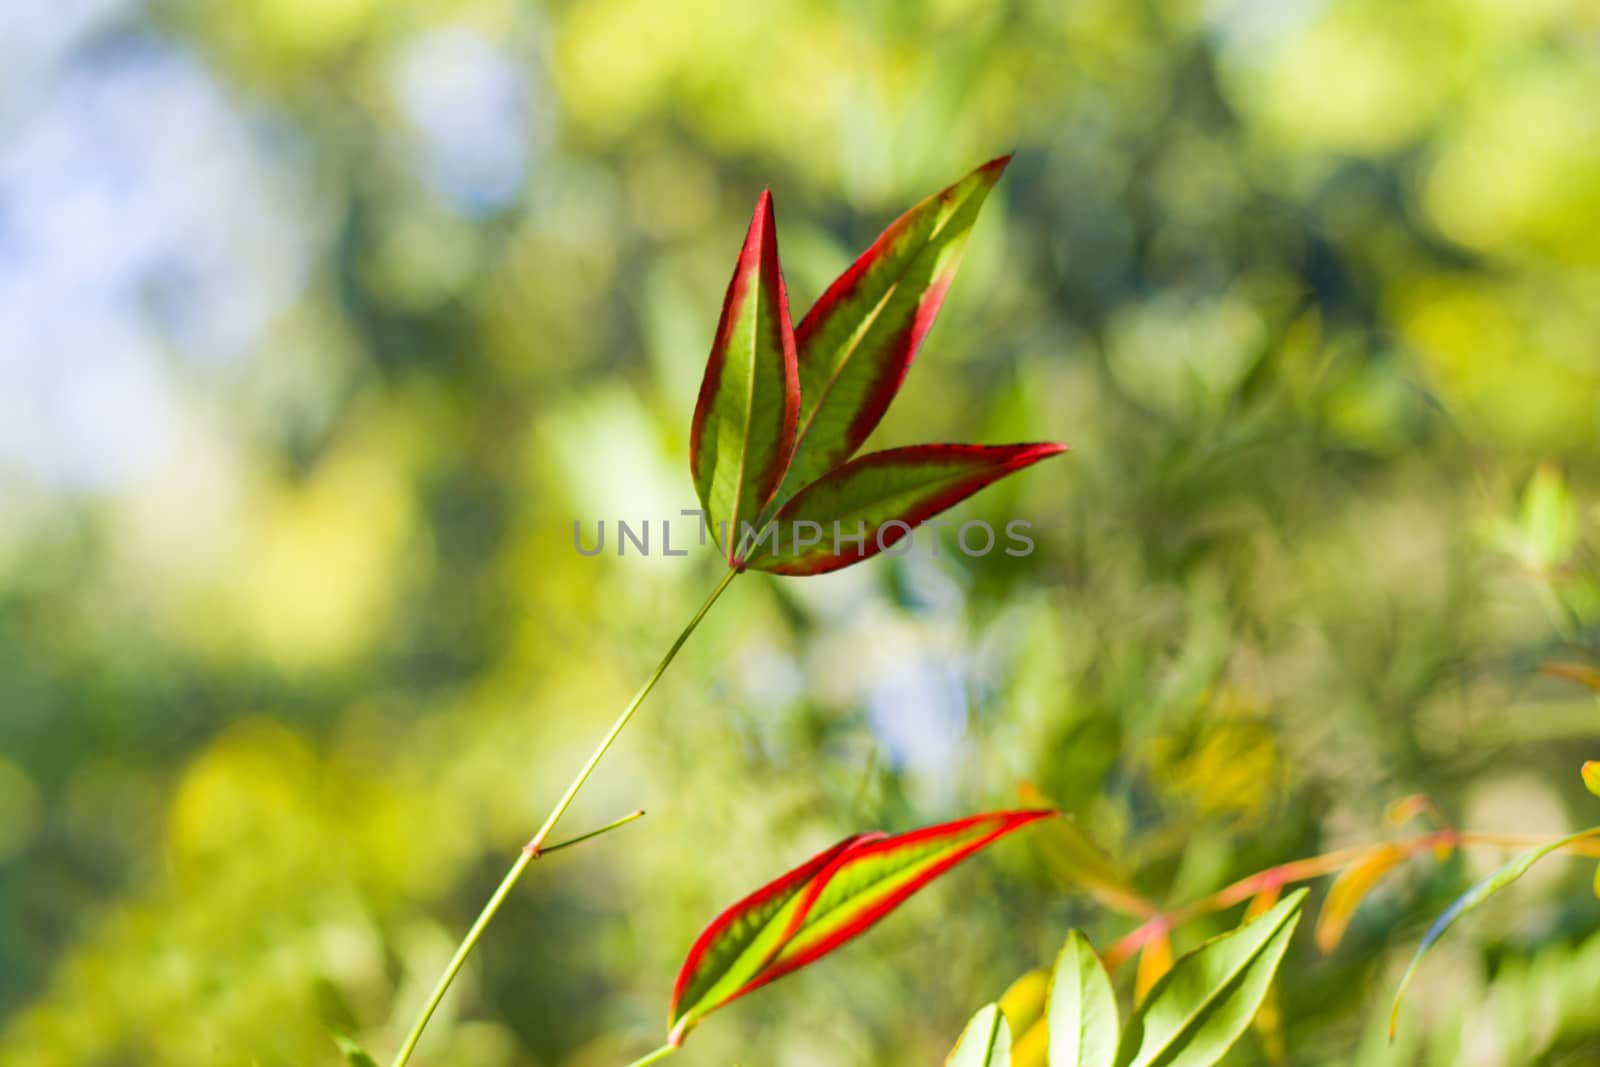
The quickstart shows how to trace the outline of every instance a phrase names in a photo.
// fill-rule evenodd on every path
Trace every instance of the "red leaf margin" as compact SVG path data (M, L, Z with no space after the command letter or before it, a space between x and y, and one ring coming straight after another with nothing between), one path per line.
M861 469L959 457L987 457L995 459L994 465L979 470L946 491L928 498L910 511L886 518L878 527L897 519L912 528L961 502L1009 474L1069 450L1069 446L1051 441L1011 445L933 444L900 447L871 453L848 461L800 490L776 514L772 521L781 523L787 515L792 516L815 490L845 480ZM826 573L859 563L885 551L907 536L910 530L895 530L880 548L873 528L859 553L821 554L807 561L759 567L755 569L786 576L812 576ZM750 566L750 561L741 559L735 564L741 571Z
M796 445L800 402L797 349L785 281L782 273L772 197L769 187L761 192L726 292L691 423L689 447L690 469L697 485L700 479L701 445L705 423L715 402L734 325L733 309L743 300L752 283L760 285L763 279L770 279L778 320L784 381L784 406L779 435L785 446L773 455L760 473L757 513L775 496L790 465ZM735 511L729 522L729 545L723 547L732 563L739 526L738 503L743 494L742 485L735 495Z
M1060 815L1056 809L1020 809L979 814L891 836L878 831L856 834L814 856L804 864L754 892L718 915L696 939L677 978L669 1011L669 1020L678 1020L679 1001L691 977L719 935L749 909L809 878L800 904L784 932L753 978L710 1010L715 1010L815 961L866 932L926 885L992 842L1038 820ZM956 834L988 820L997 823L993 829L961 845L917 877L874 904L850 922L795 957L769 967L804 926L810 912L831 880L852 863L941 836ZM670 1030L669 1043L677 1048L687 1034L681 1021Z

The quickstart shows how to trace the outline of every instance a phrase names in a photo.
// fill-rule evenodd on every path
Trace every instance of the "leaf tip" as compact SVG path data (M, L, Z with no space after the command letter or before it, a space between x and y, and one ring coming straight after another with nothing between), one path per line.
M1600 796L1600 761L1591 760L1584 763L1581 770L1582 779L1587 789L1596 796Z

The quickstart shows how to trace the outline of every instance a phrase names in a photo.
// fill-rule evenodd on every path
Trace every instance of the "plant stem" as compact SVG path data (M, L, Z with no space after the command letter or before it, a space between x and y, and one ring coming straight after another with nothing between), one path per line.
M544 853L573 844L632 820L635 815L556 846L545 847L544 843L606 753L699 624L739 571L730 569L678 636L642 687L618 716L537 832L524 848L463 939L431 993L392 1063L392 1067L404 1067L413 1053L428 1023L446 992L512 888L530 863ZM651 1055L657 1060L667 1053L659 1052ZM654 1062L648 1057L643 1063Z
M677 1047L670 1044L666 1044L630 1064L629 1067L647 1067L647 1065L656 1063L676 1051Z
M643 817L646 813L642 808L600 827L554 845L545 847L539 852L540 857L565 849L624 826Z

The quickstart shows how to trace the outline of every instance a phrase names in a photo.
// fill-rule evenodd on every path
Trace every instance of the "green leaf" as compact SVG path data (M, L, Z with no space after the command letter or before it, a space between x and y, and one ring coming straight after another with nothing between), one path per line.
M377 1067L376 1061L356 1042L346 1035L334 1033L333 1038L350 1067Z
M1495 894L1519 879L1540 860L1574 842L1600 833L1600 827L1591 827L1522 854L1502 866L1474 885L1458 898L1435 921L1426 933L1405 970L1395 994L1390 1017L1389 1035L1392 1042L1396 1030L1402 1000L1424 955L1458 919L1479 907Z
M708 525L733 566L744 525L756 526L759 515L779 487L792 456L799 402L796 350L781 270L770 193L762 193L729 285L693 417L690 445L691 472Z
M693 944L678 977L669 1014L669 1043L676 1047L703 1017L722 1006L819 959L866 931L924 886L982 848L1028 824L1056 814L1049 810L1017 810L987 813L894 836L863 833L844 840L730 907L708 925Z
M1049 1063L1052 1067L1113 1067L1117 1053L1119 1024L1118 1009L1109 978L1092 946L1080 932L1074 930L1068 936L1056 963L1048 1011Z
M785 575L815 575L843 568L887 550L906 537L915 526L1008 475L1065 450L1063 445L1045 443L999 446L963 445L923 445L876 452L853 460L809 485L782 507L750 552L744 566ZM1002 532L990 530L985 540L987 552L1004 543Z
M1219 1062L1246 1029L1262 1003L1300 917L1306 891L1299 890L1261 916L1181 957L1157 984L1136 1011L1121 1039L1117 1067L1209 1067Z
M990 1004L979 1011L968 1024L946 1061L946 1067L1009 1067L1011 1061L1010 1052L1011 1034L1003 1014L997 1005Z
M775 503L779 505L809 483L851 457L866 440L890 404L959 267L970 231L988 194L1010 160L1008 155L985 164L954 184L915 205L896 221L826 290L796 330L801 398L798 438L793 463Z
M1584 763L1581 769L1581 776L1586 788L1594 795L1600 796L1600 761L1591 760Z

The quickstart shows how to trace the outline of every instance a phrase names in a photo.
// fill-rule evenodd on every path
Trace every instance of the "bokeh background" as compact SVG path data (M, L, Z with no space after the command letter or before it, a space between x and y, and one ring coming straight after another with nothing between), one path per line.
M1038 549L1027 559L918 553L817 579L736 581L562 827L570 834L644 806L645 821L534 867L444 1005L418 1064L617 1065L659 1042L673 974L696 929L722 906L835 837L1009 805L1029 779L1072 812L1154 899L1177 904L1270 863L1388 834L1386 804L1425 791L1449 818L1485 830L1550 833L1600 820L1575 768L1600 752L1600 703L1537 666L1600 657L1600 11L1584 0L1048 0L682 1L8 0L0 8L0 1062L22 1065L333 1064L332 1028L390 1054L452 946L597 736L717 578L715 558L578 557L571 524L667 517L692 504L686 430L723 289L756 193L773 187L791 295L799 310L901 209L991 156L1015 150L943 313L875 443L1064 439L1074 451L987 492L958 517L1032 520ZM1396 1049L1381 1034L1398 962L1492 854L1416 861L1378 891L1331 956L1298 939L1280 984L1288 1063L1511 1065L1600 1063L1600 916L1587 863L1555 859L1455 933L1421 975ZM857 945L708 1021L674 1063L813 1065L937 1064L969 1014L1081 925L1103 946L1132 926L1088 899L1024 836L968 864ZM1229 1062L1263 1063L1265 1045L1248 1035Z

